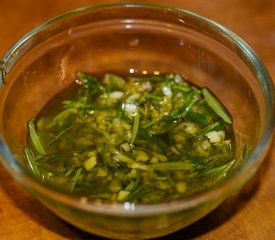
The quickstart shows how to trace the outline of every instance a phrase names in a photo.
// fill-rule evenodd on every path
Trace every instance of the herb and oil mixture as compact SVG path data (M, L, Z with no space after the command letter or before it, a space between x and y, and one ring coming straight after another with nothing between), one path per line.
M28 134L27 145L24 150L25 155L29 169L35 176L45 183L79 196L110 202L128 202L155 203L184 198L214 185L226 177L232 169L235 163L235 145L231 116L224 107L209 90L191 85L184 78L177 74L157 75L141 77L123 77L112 74L105 74L101 79L79 71L76 75L76 82L73 95L69 98L59 97L45 107L37 117L28 122Z

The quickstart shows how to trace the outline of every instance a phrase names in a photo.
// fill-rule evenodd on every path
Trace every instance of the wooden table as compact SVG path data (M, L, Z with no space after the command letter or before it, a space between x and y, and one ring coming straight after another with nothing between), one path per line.
M201 239L211 239L236 240L240 239L263 240L275 239L275 160L275 140L273 144L264 165L256 178L238 195L233 196L220 207L200 221L185 229L161 239ZM205 16L217 21L228 27L239 35L249 43L263 60L271 75L275 80L275 0L214 0L210 1L202 0L157 0L153 2L184 8ZM71 239L75 240L102 239L83 232L62 221L43 206L18 184L14 181L4 168L0 165L0 240L58 240ZM116 1L108 0L102 1L96 0L92 1L86 0L68 0L40 1L30 0L26 1L18 0L0 0L0 57L16 41L24 34L43 22L57 15L76 8L98 3L110 3Z

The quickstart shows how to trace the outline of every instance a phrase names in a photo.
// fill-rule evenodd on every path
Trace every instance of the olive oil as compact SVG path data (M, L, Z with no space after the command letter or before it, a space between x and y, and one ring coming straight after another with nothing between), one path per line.
M45 183L75 195L108 202L122 202L157 203L180 199L205 190L216 185L230 174L236 162L235 155L235 142L231 116L215 96L206 88L199 88L189 83L180 74L173 74L145 76L120 76L110 73L95 77L87 73L77 72L74 86L51 101L36 117L28 122L28 136L27 145L24 150L26 160L30 170L35 176Z

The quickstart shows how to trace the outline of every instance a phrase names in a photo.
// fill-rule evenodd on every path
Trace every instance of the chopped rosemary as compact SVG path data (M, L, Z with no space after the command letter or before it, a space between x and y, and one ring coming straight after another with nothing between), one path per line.
M79 178L80 178L80 173L81 175L82 168L78 168L76 172L72 178L71 179L71 190L69 191L73 192L76 184Z
M30 170L35 176L39 176L39 170L35 164L35 157L31 149L27 147L24 148L24 152L27 162L28 166Z
M49 103L36 117L28 122L28 134L27 143L24 152L28 168L35 176L45 183L76 195L108 202L155 203L184 198L217 184L230 174L236 162L232 119L229 113L219 101L209 90L192 85L178 74L171 74L152 76L134 76L124 77L108 73L104 75L94 76L81 72L77 72L74 86ZM248 146L244 146L243 159L248 153Z
M33 119L28 122L28 126L29 134L32 144L37 152L37 153L41 155L45 155L46 153L43 146L42 147L42 142L41 144L40 139L36 132L34 121L36 120Z
M133 130L131 139L130 143L133 144L136 138L138 131L140 119L140 116L138 112L137 112L135 116L134 117Z
M202 88L202 93L206 101L213 110L227 123L231 124L232 123L232 119L228 112L227 111L224 107L219 101L210 91L205 88L203 90Z

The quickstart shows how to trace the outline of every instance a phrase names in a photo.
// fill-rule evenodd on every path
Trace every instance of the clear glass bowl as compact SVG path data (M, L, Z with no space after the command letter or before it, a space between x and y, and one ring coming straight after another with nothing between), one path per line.
M188 225L201 218L219 205L228 196L242 187L253 175L263 161L271 141L274 127L274 86L264 66L250 47L242 40L228 29L210 20L187 11L154 5L126 4L117 4L84 8L73 11L52 20L35 29L20 40L8 51L1 61L0 116L0 151L2 155L1 161L15 179L24 186L57 215L72 224L86 231L107 237L119 239L142 239L160 236L173 232ZM154 74L172 72L181 73L188 77L190 81L199 86L207 86L218 96L233 116L236 138L238 166L230 178L220 185L186 199L163 204L146 205L132 204L106 204L90 202L85 199L70 196L43 185L27 171L22 151L26 138L26 122L38 113L41 108L55 95L72 83L76 70L86 71L91 73L108 72L127 74ZM245 145L249 145L251 150L246 158L242 160L242 150Z

